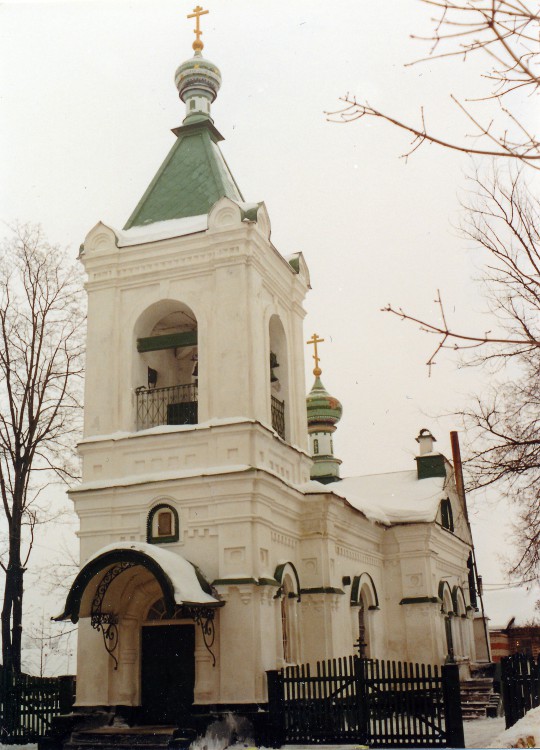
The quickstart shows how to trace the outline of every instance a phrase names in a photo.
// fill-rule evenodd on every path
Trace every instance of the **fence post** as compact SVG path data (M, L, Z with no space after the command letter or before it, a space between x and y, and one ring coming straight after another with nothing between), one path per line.
M465 747L461 702L459 675L459 667L455 664L442 665L442 680L444 707L445 715L446 743L447 747L456 748L461 748Z
M74 691L75 681L73 676L61 676L58 678L59 682L59 712L61 715L70 713L74 702Z
M284 744L285 738L285 724L283 694L283 685L282 674L277 670L266 670L267 680L268 704L269 709L268 722L268 741L271 747L278 748Z
M356 689L356 696L358 712L359 744L367 744L369 731L369 707L367 701L366 678L367 660L354 655L354 662Z

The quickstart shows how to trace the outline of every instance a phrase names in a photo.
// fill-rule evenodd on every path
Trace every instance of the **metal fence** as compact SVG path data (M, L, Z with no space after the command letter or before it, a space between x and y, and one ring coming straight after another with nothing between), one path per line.
M273 396L271 396L271 408L272 426L279 436L285 439L285 403Z
M523 654L515 654L501 658L501 689L504 707L506 728L513 726L517 721L524 717L527 711L540 705L540 654L536 661L531 655Z
M75 679L72 675L54 678L36 677L23 674L17 675L7 671L0 666L0 742L6 744L23 744L35 742L44 735L51 726L53 718L58 715L69 712L74 702L75 692Z
M308 665L289 667L279 671L268 672L269 713L269 743L276 747L286 743L358 743L380 748L421 747L464 747L463 725L460 698L459 673L457 665L436 666L373 660L350 656L316 663L314 670Z
M137 430L164 425L198 424L198 398L197 387L194 383L161 388L149 388L139 387L136 391Z

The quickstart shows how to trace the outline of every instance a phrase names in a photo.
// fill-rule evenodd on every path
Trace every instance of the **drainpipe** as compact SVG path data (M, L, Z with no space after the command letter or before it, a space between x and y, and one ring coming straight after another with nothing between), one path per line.
M474 543L469 518L463 476L463 469L458 435L457 431L450 431L451 446L454 468L454 473L457 492L463 503L465 517L471 537L471 546L472 560L477 591L480 602L488 657L491 655L490 644L483 601L483 593L480 586L478 586L478 574Z

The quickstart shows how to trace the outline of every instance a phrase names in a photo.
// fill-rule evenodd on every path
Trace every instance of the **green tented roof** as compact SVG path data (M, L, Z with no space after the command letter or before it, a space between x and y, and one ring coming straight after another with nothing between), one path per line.
M223 138L209 120L179 127L174 131L178 139L124 227L125 231L135 226L145 226L156 222L206 214L215 203L224 196L236 201L243 201L242 195L217 144Z

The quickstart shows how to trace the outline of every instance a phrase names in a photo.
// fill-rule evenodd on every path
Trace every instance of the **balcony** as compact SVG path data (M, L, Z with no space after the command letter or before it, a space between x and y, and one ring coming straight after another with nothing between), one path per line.
M271 410L272 426L279 436L285 439L285 403L273 396L271 396Z
M198 424L198 399L197 386L193 383L168 387L158 388L149 388L141 387L136 389L137 431L161 425L175 425Z

